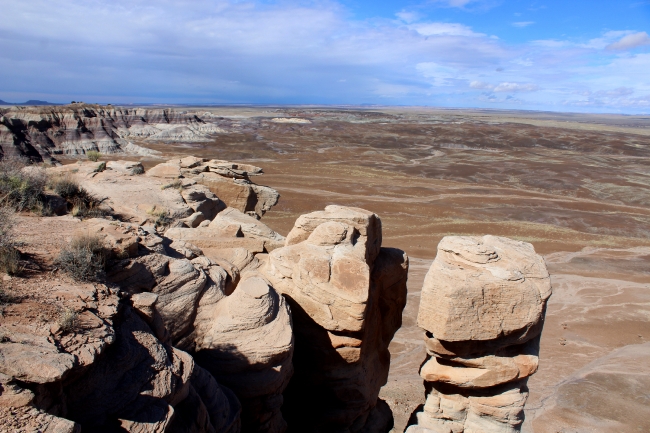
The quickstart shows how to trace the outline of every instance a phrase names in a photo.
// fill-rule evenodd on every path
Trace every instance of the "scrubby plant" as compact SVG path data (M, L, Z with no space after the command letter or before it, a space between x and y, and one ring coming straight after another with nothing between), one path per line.
M83 218L105 217L109 213L100 207L101 201L84 189L72 175L63 175L51 179L50 186L54 192L64 198L71 207L71 213L74 217Z
M44 196L44 190L47 184L47 175L44 169L33 166L26 169L27 165L26 161L14 158L5 158L0 161L0 203L10 206L19 211L32 210L43 204Z
M102 172L106 169L106 162L101 162L98 166L98 167L93 171L97 173Z
M22 267L20 263L20 254L16 247L16 242L13 233L14 217L12 209L7 206L0 206L0 272L4 272L13 275L17 275L22 271Z
M131 175L139 175L144 174L145 171L143 167L139 165L134 167L133 167L131 171Z
M151 216L155 218L154 223L155 227L166 227L170 225L174 220L169 216L169 212L164 209L160 209L155 206L146 212Z
M98 281L102 278L105 268L108 255L101 238L95 235L82 235L74 238L68 246L62 250L55 261L55 265L78 281Z
M100 152L91 150L86 152L86 156L90 161L97 162L102 156L102 154Z
M162 190L169 189L169 188L180 189L182 188L182 181L180 180L176 180L176 181L166 184L162 186L161 187Z
M64 308L60 313L57 322L62 332L69 332L77 328L78 324L78 315L74 309L68 308Z

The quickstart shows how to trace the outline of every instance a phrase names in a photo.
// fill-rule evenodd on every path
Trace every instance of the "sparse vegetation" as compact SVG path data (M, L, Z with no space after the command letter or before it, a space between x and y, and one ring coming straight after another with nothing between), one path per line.
M78 315L73 309L69 308L64 308L61 312L57 321L58 324L62 332L69 332L77 328L78 324Z
M94 171L95 172L103 172L106 168L106 162L101 162L98 166Z
M13 229L14 221L12 209L6 206L0 206L0 271L5 272L11 275L17 275L22 271L22 267L20 263L20 254L16 247L16 242L13 235Z
M100 207L101 201L99 200L78 184L78 182L72 175L64 175L51 179L50 186L54 192L64 198L72 208L70 213L75 217L82 218L88 218L103 217L109 213Z
M47 183L47 175L44 169L35 166L27 167L26 161L19 159L6 159L0 160L0 204L4 204L13 208L18 211L33 210L42 206L44 197L44 190Z
M143 167L138 165L139 166L135 166L131 171L131 175L139 175L144 174L145 171Z
M78 281L99 281L103 275L107 260L107 253L105 249L101 238L94 235L82 235L73 239L69 246L62 250L55 262L58 267Z
M86 156L90 161L97 162L102 156L102 154L100 152L91 150L86 152Z
M161 186L162 191L163 190L171 188L180 189L182 188L182 182L181 180L177 180L175 181Z
M166 227L170 225L174 220L169 216L169 212L164 209L159 209L155 206L146 212L148 214L155 218L154 223L156 227Z

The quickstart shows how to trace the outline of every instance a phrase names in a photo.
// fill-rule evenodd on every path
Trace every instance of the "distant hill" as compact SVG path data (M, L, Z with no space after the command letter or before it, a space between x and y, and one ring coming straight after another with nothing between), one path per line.
M25 105L32 106L53 105L59 105L59 104L47 102L48 101L36 100L29 100L23 103L15 103L7 102L3 100L0 99L0 105Z

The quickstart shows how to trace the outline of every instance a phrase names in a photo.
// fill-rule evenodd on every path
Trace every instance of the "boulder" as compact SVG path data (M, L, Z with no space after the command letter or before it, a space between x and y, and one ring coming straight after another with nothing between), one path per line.
M167 162L169 163L162 163L155 166L146 171L146 176L153 177L169 179L177 179L182 176L180 164L176 164Z
M544 321L546 303L551 294L550 278L543 259L537 255L530 244L495 236L473 237L450 236L442 239L438 247L438 253L425 278L418 315L418 325L425 330L425 343L427 357L420 370L427 392L426 405L415 414L416 423L407 429L407 433L446 432L462 433L467 432L507 433L519 431L523 420L523 410L527 395L526 380L537 371L540 335Z
M449 236L442 239L438 247L438 253L425 279L422 291L420 308L418 314L418 326L432 333L438 340L454 342L499 340L508 344L521 343L539 334L547 299L551 293L550 278L543 259L537 255L530 244L496 236L472 237Z
M287 239L286 246L272 251L266 257L258 256L261 264L258 270L290 302L295 332L294 376L285 393L285 404L283 409L291 432L343 431L358 432L366 431L388 432L392 426L392 417L378 397L379 389L386 383L390 360L388 344L401 324L401 316L406 300L406 281L409 261L403 251L381 247L381 222L375 214L361 209L330 206L325 211L300 216Z
M293 333L290 313L286 301L261 278L253 277L241 282L231 295L216 303L203 303L199 305L193 336L195 355L198 363L212 373L219 382L225 384L234 391L242 403L243 410L242 415L243 429L247 432L282 432L286 430L286 424L280 411L283 399L282 394L292 374Z

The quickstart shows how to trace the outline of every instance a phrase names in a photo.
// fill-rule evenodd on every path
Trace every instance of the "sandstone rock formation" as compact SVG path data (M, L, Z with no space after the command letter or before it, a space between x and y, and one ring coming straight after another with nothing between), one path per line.
M73 104L68 106L44 107L16 107L4 113L0 120L0 154L19 156L25 156L35 161L49 160L57 154L76 155L92 150L105 154L126 153L145 155L151 155L159 153L133 143L134 140L143 141L207 141L215 134L226 132L207 117L205 121L196 114L167 109L120 108L115 107L84 104Z
M539 343L547 301L551 293L550 279L544 262L530 244L496 236L472 237L449 236L442 239L438 247L438 253L424 281L417 324L425 330L425 344L428 356L420 371L427 390L426 404L415 416L418 423L408 428L407 433L452 432L486 432L503 433L519 431L523 418L523 410L527 396L526 379L537 371Z
M41 295L39 308L45 311L65 307L74 321L65 325L60 320L50 326L30 322L10 311L0 324L0 431L33 431L77 433L81 431L115 430L135 432L191 431L200 432L239 432L240 408L237 398L227 389L219 386L213 377L195 364L191 356L160 341L148 324L158 321L156 309L149 309L148 315L138 312L143 308L135 299L132 306L115 291L103 285L64 285ZM30 302L13 307L30 309Z
M273 250L258 271L281 293L287 297L292 311L296 341L294 360L295 374L285 394L284 410L291 432L387 432L392 426L392 417L386 404L378 400L379 389L386 382L390 358L387 348L392 336L401 324L401 316L406 300L407 256L400 250L381 248L381 223L378 216L363 209L329 206L325 210L301 216L288 236L285 247Z

